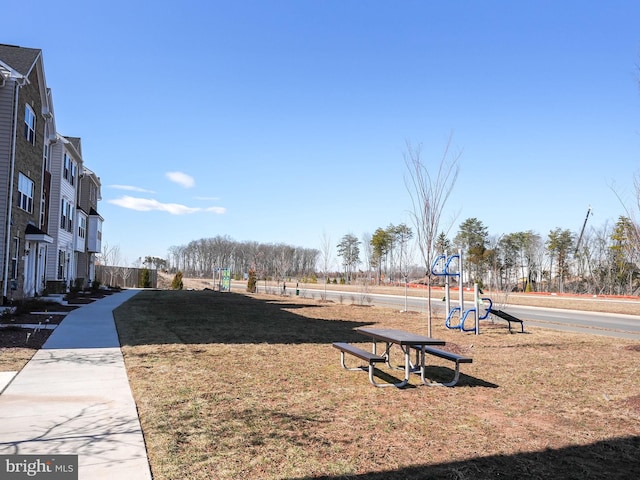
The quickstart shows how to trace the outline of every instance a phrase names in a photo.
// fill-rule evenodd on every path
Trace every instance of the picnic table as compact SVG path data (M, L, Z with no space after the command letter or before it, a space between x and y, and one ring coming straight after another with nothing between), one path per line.
M372 353L370 354L348 344L341 343L333 345L342 351L342 365L346 368L344 361L344 353L348 353L369 361L370 382L377 386L390 386L403 387L408 384L411 372L424 368L424 347L435 345L445 345L444 341L422 335L395 329L361 327L354 330L372 339ZM383 384L373 381L373 364L384 361L392 369L390 350L395 345L399 346L403 353L404 359L404 379L399 382ZM378 356L377 343L385 343L384 352ZM411 362L411 349L416 350L416 362Z
M472 358L435 348L433 346L443 346L447 342L422 335L395 329L381 328L371 328L361 327L354 330L359 333L372 339L372 352L368 352L348 343L334 343L333 346L341 351L341 365L348 370L356 370L360 368L348 368L345 363L345 353L353 355L364 360L368 361L369 377L370 382L377 387L390 386L401 388L407 385L412 372L420 373L422 383L431 386L452 386L456 384L459 378L459 368L461 363L472 363ZM380 383L374 379L374 368L376 363L386 363L389 368L396 368L391 363L391 350L393 346L398 346L402 351L404 358L404 365L398 369L404 370L404 377L400 382ZM426 354L455 362L454 380L445 383L430 381L426 378ZM384 352L378 353L378 343L384 343ZM416 353L415 362L410 361L412 350Z
M391 348L396 344L402 350L404 357L404 379L400 382L392 384L397 387L403 387L407 385L412 371L422 370L424 367L424 346L445 345L444 341L436 339L423 335L404 331L396 329L380 328L372 328L363 327L354 329L359 333L372 338L372 350L375 354L377 350L377 343L385 343L385 349L383 355L386 359L387 367L393 368L390 362L391 357L390 352ZM411 362L411 352L413 349L416 354L416 358L415 362Z

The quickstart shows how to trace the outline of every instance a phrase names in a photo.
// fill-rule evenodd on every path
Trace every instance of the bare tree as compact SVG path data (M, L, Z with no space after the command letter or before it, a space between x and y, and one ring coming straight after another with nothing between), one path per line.
M124 258L123 264L119 269L119 273L122 278L123 282L123 287L127 287L127 283L133 272L135 267L134 266L130 267L125 266L128 262L126 258L127 257Z
M365 267L364 265L365 273L366 282L371 283L371 272L373 256L373 249L371 243L372 235L366 232L362 234L362 242L364 253L364 257Z
M405 286L406 287L408 272L405 264L407 263L408 259L406 255L409 241L413 238L413 232L410 227L409 227L403 223L393 228L393 234L395 238L395 242L399 247L398 264L398 268L401 276L404 280Z
M405 184L411 198L412 204L411 216L416 229L418 245L421 254L427 271L428 299L428 335L431 336L432 330L431 275L431 261L433 257L436 238L440 231L440 222L444 207L456 182L459 170L458 164L461 153L451 153L451 146L452 137L450 134L439 163L434 163L434 169L430 171L430 167L422 158L422 149L421 145L414 147L407 141L407 151L404 155L404 160L408 171L405 177Z
M412 232L408 227L404 226L408 229L403 232L407 235L401 238L400 243L400 257L399 261L400 269L400 273L403 279L404 284L405 302L404 311L408 313L408 280L411 270L410 262L414 257L415 242L408 242L413 236Z
M114 277L116 277L120 266L121 260L120 245L111 246L104 242L101 255L101 262L104 266L110 278L109 284L112 285L114 284Z
M320 252L320 256L322 264L322 270L324 274L324 294L322 300L326 302L326 291L328 280L328 274L329 270L332 260L332 252L333 246L330 238L324 231L321 240Z
M281 279L282 281L282 293L286 294L286 278L292 266L292 252L294 251L293 247L284 244L280 244L275 247L273 254L273 266L275 270L275 275L279 285Z

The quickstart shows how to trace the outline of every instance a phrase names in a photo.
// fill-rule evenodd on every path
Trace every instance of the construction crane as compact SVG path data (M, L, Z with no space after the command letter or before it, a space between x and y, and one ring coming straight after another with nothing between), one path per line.
M577 254L579 249L588 220L591 213L591 206L589 206L580 234L576 243L575 251L574 252L574 256Z

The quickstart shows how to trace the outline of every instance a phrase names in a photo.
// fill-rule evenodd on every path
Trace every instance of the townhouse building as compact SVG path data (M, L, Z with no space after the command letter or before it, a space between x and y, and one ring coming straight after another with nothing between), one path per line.
M2 271L2 299L35 295L41 289L47 245L54 240L46 232L46 211L44 163L51 141L55 139L55 127L50 90L47 88L41 50L0 45L0 267Z
M84 166L82 155L82 143L80 138L57 135L57 141L51 146L45 171L49 172L51 180L48 231L53 238L52 244L48 246L46 269L46 286L48 291L60 292L72 287L80 289L90 286L90 282L95 278L95 254L101 252L102 218L97 212L100 195L100 179L90 170Z
M54 240L48 249L46 263L46 272L47 290L59 293L66 291L68 284L74 277L75 266L74 245L76 222L76 203L79 172L83 165L80 151L80 139L71 140L58 134L55 143L51 146L48 159L45 168L51 178L48 230Z
M102 225L104 220L98 212L98 203L101 199L101 185L100 178L92 171L85 166L81 174L77 199L77 216L76 257L76 279L82 279L85 286L90 286L91 282L96 279L95 267L96 263L96 255L102 251Z
M89 264L101 246L99 241L86 239L101 238L102 218L97 213L100 185L99 178L83 166L80 138L59 136L56 129L51 90L47 87L41 50L0 44L0 281L3 303L15 299L37 296L51 289L66 291L74 282L83 285L91 279L92 268ZM90 172L86 177L86 201L83 191L85 172ZM84 208L78 206L83 201Z

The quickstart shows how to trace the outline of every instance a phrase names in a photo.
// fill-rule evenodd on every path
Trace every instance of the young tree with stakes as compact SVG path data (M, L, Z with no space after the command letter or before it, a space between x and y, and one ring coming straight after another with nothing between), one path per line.
M440 222L444 207L456 182L459 170L460 153L455 154L451 153L451 143L452 139L450 135L439 163L434 165L434 170L430 171L428 165L422 158L422 150L421 145L414 147L407 141L407 151L404 156L407 173L405 177L405 183L412 202L412 209L410 213L416 229L416 233L419 249L426 267L426 272L428 291L428 336L432 334L431 272L431 263L437 236L440 232Z

